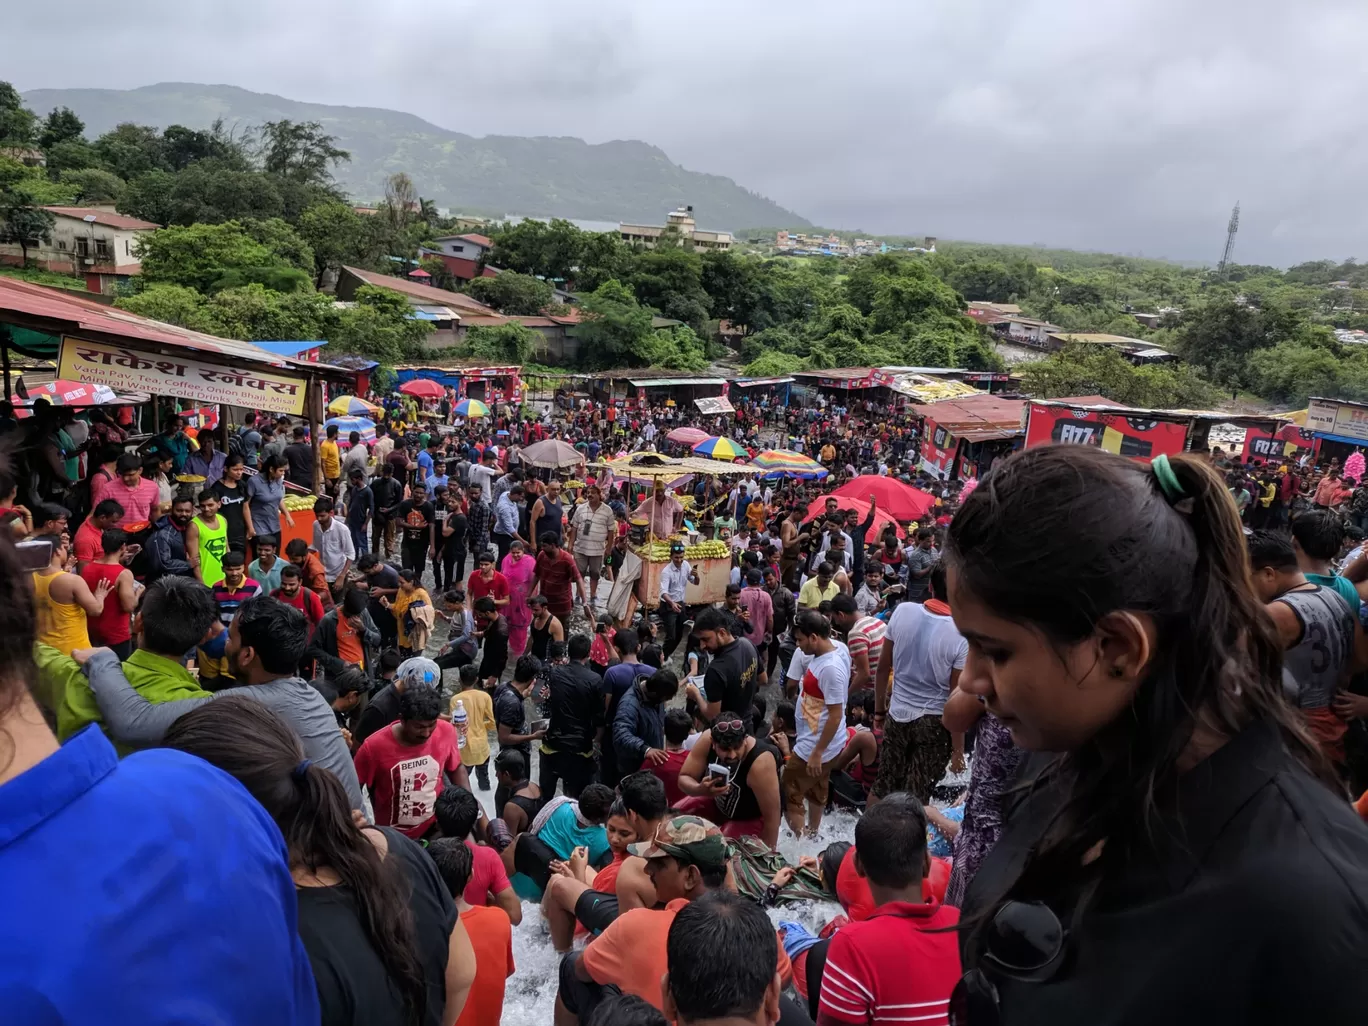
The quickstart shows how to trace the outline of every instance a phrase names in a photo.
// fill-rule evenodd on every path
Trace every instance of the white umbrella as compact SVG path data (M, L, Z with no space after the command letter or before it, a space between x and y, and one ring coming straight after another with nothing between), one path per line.
M544 468L568 468L580 466L585 461L585 456L568 443L558 439L548 439L532 444L520 450L518 454L520 460L535 467Z

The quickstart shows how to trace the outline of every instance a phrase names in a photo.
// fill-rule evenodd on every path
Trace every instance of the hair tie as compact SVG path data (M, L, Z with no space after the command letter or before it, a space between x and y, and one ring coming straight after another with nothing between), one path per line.
M311 764L311 760L305 757L295 766L292 772L292 776L295 781L301 783L305 781L308 769Z
M1191 513L1193 505L1192 500L1180 482L1166 454L1161 454L1152 460L1150 466L1161 492L1170 505L1182 513Z

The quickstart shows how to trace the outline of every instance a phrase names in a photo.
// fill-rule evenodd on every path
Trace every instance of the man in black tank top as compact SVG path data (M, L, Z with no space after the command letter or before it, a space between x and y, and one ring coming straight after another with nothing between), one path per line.
M702 816L718 824L727 837L757 836L771 848L776 848L782 814L779 784L780 757L773 745L748 733L746 722L739 713L725 711L714 720L711 728L699 737L680 770L677 786L688 797L676 805L676 812ZM728 774L725 779L709 770L713 765L726 768Z

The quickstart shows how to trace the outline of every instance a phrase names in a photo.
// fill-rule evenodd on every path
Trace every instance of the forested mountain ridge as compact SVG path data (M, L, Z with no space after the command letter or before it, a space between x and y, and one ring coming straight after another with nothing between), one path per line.
M592 145L573 137L472 136L444 129L411 114L385 109L309 103L224 85L164 83L133 89L35 89L22 94L26 103L38 112L69 106L82 120L93 138L124 122L163 127L175 124L205 130L218 118L240 131L271 121L318 122L353 159L339 170L339 184L359 202L380 198L388 175L400 170L422 184L423 194L441 206L470 210L657 224L677 205L694 205L701 227L726 230L754 224L806 225L804 218L722 176L685 170L656 147L643 142L621 140Z

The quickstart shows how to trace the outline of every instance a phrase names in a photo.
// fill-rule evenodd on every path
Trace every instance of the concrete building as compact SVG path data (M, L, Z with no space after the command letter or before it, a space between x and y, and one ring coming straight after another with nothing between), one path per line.
M441 259L451 277L461 281L469 281L476 277L490 277L495 273L491 268L481 266L480 260L492 249L492 241L487 237L476 233L437 237L437 248L420 248L420 256L435 256Z
M105 207L69 207L49 206L44 208L55 217L51 240L28 245L28 256L40 269L83 276L88 291L101 293L112 292L118 283L142 272L136 253L138 238L161 227L154 223L118 214ZM16 243L2 243L0 247L0 263L20 265L23 259L23 248Z
M725 251L732 249L733 237L729 232L698 230L691 205L673 210L667 217L667 223L663 226L655 226L620 223L618 228L622 241L652 249L666 231L672 230L685 240L696 252Z

